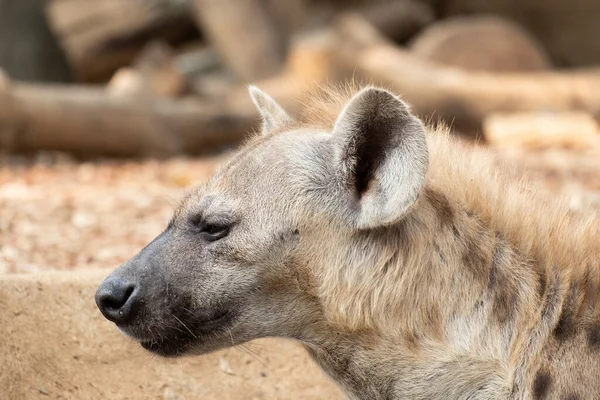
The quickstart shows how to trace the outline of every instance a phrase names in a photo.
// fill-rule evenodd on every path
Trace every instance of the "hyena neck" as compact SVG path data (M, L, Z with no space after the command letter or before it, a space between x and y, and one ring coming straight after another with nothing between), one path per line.
M518 351L524 350L521 344L537 319L545 293L548 279L543 269L536 266L501 232L493 230L479 213L456 204L432 186L427 186L418 202L402 223L383 232L364 232L349 238L344 250L330 255L330 265L317 280L321 285L319 293L327 319L336 330L352 340L352 332L373 332L373 336L384 338L373 346L382 359L404 360L390 367L373 365L371 371L376 371L377 377L368 377L380 386L387 382L386 370L394 376L392 385L396 390L436 398L436 389L444 399L447 388L432 386L421 377L434 375L439 382L453 382L458 397L468 393L478 398L475 390L484 390L481 398L493 398L499 393L506 397L511 380L511 366ZM326 365L344 357L336 354L336 346L321 346L322 356L312 355L328 370L332 370L344 379L338 370L347 371L349 363L337 362L338 368ZM354 353L361 359L378 359L356 339ZM476 382L478 386L462 386L455 382ZM393 357L380 356L393 353Z
M394 398L394 389L395 375L391 364L385 363L374 347L365 344L371 339L363 333L352 335L330 330L327 334L318 337L312 336L311 340L305 342L305 347L308 353L319 366L342 387L351 399L360 399L381 400Z
M337 331L305 343L305 348L318 365L342 387L350 399L363 400L388 400L400 398L446 399L451 398L490 399L508 399L510 392L506 377L508 374L503 364L495 360L485 360L468 357L454 358L448 355L440 348L437 359L433 360L422 354L409 353L402 349L402 345L392 340L379 338L376 332L344 333ZM432 350L423 348L423 352Z
M545 270L530 261L530 255L522 253L502 232L496 231L477 212L451 202L442 192L428 185L411 212L400 224L378 232L359 232L342 240L346 242L322 255L320 260L326 260L315 281L319 283L318 294L327 317L332 323L348 331L361 331L371 329L402 342L409 348L418 348L425 342L447 342L454 339L456 329L460 328L462 338L455 338L467 349L464 334L477 335L484 327L487 334L500 334L504 346L508 346L514 326L530 317L525 310L534 310L533 304L539 304L548 280ZM469 339L478 343L483 339L474 337Z

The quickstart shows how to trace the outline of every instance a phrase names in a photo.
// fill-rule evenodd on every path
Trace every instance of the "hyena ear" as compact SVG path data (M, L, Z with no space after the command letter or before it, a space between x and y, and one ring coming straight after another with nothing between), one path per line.
M359 229L367 229L390 225L400 220L416 201L424 184L428 165L428 154L425 129L421 121L411 113L407 104L391 93L382 89L368 87L356 94L347 104L340 114L335 124L333 133L337 144L335 161L341 183L347 188L351 205L349 212L353 223Z
M291 117L287 113L275 100L256 86L250 85L249 90L250 95L262 118L262 132L264 134L284 126L292 121Z

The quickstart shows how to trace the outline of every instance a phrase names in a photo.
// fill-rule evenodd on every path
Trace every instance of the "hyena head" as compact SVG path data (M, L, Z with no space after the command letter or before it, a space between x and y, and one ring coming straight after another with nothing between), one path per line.
M97 290L96 301L104 316L150 351L165 356L205 353L261 337L278 336L310 341L311 329L328 324L324 304L319 294L320 280L332 269L340 270L353 263L368 261L370 239L383 236L403 219L416 201L424 184L428 158L424 126L401 100L386 90L370 87L361 90L348 101L339 114L332 129L322 129L297 123L271 97L252 86L249 91L263 119L262 134L251 141L207 183L193 190L180 204L167 228L138 254L111 274Z

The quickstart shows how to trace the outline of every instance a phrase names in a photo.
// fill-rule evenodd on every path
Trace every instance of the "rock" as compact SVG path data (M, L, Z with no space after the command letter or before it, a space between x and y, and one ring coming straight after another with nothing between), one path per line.
M230 366L230 365L227 360L223 357L220 357L219 360L220 369L225 373L229 375L235 375L235 374Z
M413 52L423 58L439 64L451 65L471 70L480 70L501 72L522 71L536 71L549 69L551 65L548 57L543 48L534 38L518 25L510 20L499 17L481 15L458 17L443 20L428 27L410 43L410 47Z
M434 3L438 16L447 17L456 15L490 13L509 18L517 22L540 41L549 54L554 65L559 65L565 67L590 66L600 63L600 46L596 45L598 41L591 39L600 37L600 10L598 0L571 0L567 2L563 0L521 0L517 1L497 0L426 0L430 3Z

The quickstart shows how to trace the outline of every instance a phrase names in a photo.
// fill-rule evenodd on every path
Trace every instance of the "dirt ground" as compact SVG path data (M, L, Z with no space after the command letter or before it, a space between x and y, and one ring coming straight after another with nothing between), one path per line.
M173 159L165 161L126 161L76 162L64 156L44 155L33 159L0 157L0 399L207 399L342 399L341 393L307 357L297 344L279 340L268 340L252 343L248 349L232 349L208 356L170 361L153 358L117 331L115 327L102 318L93 301L94 289L109 271L133 255L163 229L171 214L172 206L190 184L206 180L225 156L211 159ZM559 150L531 152L513 151L495 151L492 155L501 163L509 165L516 179L525 173L553 192L567 194L573 208L595 212L600 211L600 149L594 148L584 152Z
M201 400L318 399L342 399L341 393L308 358L300 346L292 342L279 340L265 340L254 343L246 350L235 348L206 356L173 360L166 360L155 358L123 335L96 310L93 300L95 289L109 271L103 270L83 270L75 272L46 272L33 275L6 275L0 279L0 386L0 400L38 399L89 400L120 399Z
M68 270L78 268L113 267L123 262L163 230L171 215L173 207L189 185L206 180L214 171L220 159L152 161L111 161L78 163L61 155L47 155L33 160L13 157L4 159L0 172L0 272L34 272L42 270Z

